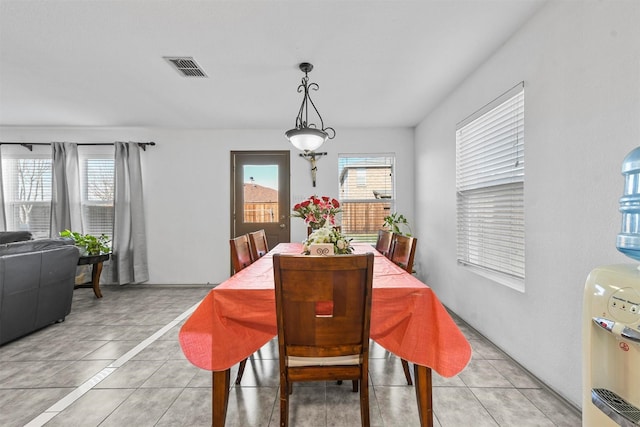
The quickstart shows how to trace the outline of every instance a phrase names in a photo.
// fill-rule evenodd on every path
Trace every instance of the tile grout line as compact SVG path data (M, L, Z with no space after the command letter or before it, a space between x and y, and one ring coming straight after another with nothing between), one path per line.
M198 302L147 338L92 377L59 400L42 413L25 425L25 427L41 427L89 391L128 361L158 339L168 331L177 325L183 320L193 313L200 303Z

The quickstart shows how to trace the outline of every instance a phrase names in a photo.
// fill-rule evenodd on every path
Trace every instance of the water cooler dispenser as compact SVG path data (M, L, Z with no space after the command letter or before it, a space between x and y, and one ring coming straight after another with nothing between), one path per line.
M640 263L599 266L590 273L585 284L583 312L583 397L582 414L584 427L604 427L611 426L640 427ZM622 172L625 177L625 192L619 203L622 215L622 229L617 238L617 248L635 261L640 261L640 146L630 153L623 162Z

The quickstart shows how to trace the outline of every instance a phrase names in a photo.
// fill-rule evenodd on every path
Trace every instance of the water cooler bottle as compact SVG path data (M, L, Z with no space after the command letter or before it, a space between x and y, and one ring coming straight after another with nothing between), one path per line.
M604 427L611 426L640 427L640 263L599 266L590 273L585 284L583 312L583 427ZM640 261L640 146L630 153L623 162L622 172L625 177L625 194L620 200L620 210L622 214L622 229L617 239L617 248L635 261Z

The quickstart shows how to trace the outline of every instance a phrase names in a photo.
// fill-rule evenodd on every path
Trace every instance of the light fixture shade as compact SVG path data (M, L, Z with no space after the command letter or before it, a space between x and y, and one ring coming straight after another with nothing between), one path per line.
M286 132L285 135L296 148L303 151L313 151L319 148L326 140L328 136L327 133L315 128L304 128L300 129L292 129Z
M335 130L330 127L325 127L322 117L310 97L309 90L319 90L318 83L309 83L308 73L313 69L313 65L309 63L304 62L299 65L300 70L305 73L298 88L298 92L304 94L302 101L295 123L295 127L285 132L285 136L296 148L305 152L305 153L312 152L317 149L328 139L333 139L335 136ZM319 123L308 116L310 112L313 117L314 112L319 122Z

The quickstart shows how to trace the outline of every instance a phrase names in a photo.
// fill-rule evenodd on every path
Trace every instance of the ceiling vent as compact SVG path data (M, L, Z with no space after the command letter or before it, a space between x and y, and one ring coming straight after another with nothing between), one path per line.
M204 71L200 67L192 57L164 57L182 76L187 77L208 77Z

